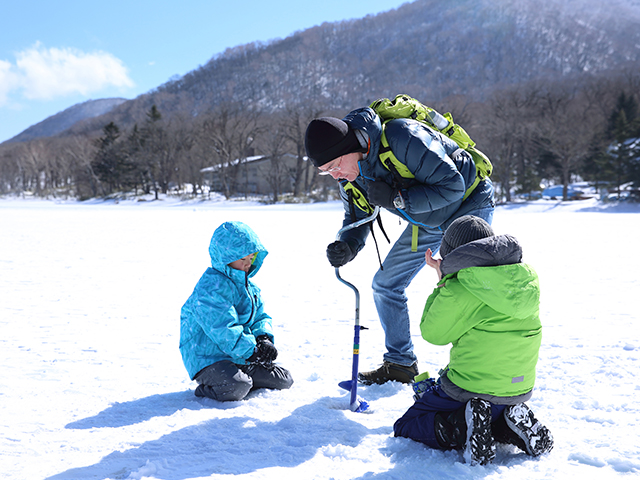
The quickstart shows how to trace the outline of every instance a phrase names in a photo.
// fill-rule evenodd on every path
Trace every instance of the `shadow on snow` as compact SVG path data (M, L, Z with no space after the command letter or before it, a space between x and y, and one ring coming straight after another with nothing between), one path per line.
M180 480L214 474L244 474L271 467L295 467L313 458L318 450L325 446L338 446L356 447L365 436L373 434L390 434L390 427L370 429L348 418L343 410L334 407L335 399L325 397L295 410L288 416L277 422L265 422L257 418L242 416L209 420L168 434L125 451L115 451L94 465L73 469L51 476L46 480L126 478L133 472L147 469L152 476L165 480ZM120 427L160 415L169 415L173 412L185 408L198 409L207 407L194 402L183 402L192 391L153 396L131 402L113 405L96 416L68 424L69 428ZM215 402L216 407L227 408L227 404Z
M129 402L115 403L95 416L69 423L64 427L69 429L116 428L141 423L155 417L170 416L179 410L199 410L211 407L212 403L207 400L193 396L193 389L188 391L154 395ZM227 403L215 402L217 410L232 409L242 405L240 402L231 402Z

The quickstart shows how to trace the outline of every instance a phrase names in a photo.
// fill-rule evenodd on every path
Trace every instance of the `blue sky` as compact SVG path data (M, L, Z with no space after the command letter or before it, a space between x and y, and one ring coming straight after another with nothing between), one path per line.
M21 1L4 2L0 19L0 143L18 134L30 126L75 104L91 99L115 97L133 98L160 85L176 75L180 76L206 63L209 59L227 48L256 41L265 41L281 38L322 23L358 18L396 8L410 0L247 0L123 1L96 2L64 0Z

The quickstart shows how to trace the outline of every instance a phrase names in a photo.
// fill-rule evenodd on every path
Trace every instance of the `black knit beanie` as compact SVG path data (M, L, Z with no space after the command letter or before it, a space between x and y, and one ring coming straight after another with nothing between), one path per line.
M332 117L320 117L311 121L307 128L305 136L305 146L307 155L316 167L323 165L343 155L350 153L364 150L361 146L353 130L342 120Z
M470 215L466 215L458 218L452 222L445 232L443 238L439 253L442 259L453 250L460 246L476 240L489 237L494 236L494 232L491 226L484 220L478 217Z

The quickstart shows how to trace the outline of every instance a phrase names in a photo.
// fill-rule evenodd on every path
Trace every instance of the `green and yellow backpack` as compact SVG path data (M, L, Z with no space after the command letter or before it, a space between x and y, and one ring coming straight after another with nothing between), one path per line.
M413 119L423 123L453 140L463 150L469 153L476 165L476 178L473 184L469 186L462 199L466 199L480 182L492 174L492 165L488 157L483 153L475 148L476 144L461 126L454 123L451 113L448 112L442 115L432 108L424 105L416 99L404 94L399 94L392 100L386 98L378 99L370 105L380 118L383 125L379 157L385 167L393 172L395 170L404 178L413 178L413 174L397 159L391 150L385 134L385 123L393 119L404 118ZM456 151L452 156L456 157Z
M415 177L410 170L393 154L385 134L385 126L388 121L400 118L414 119L425 124L456 142L459 148L451 157L457 156L458 152L463 150L469 153L475 163L476 175L475 181L468 187L463 197L463 201L469 196L480 182L492 174L492 164L488 157L475 147L475 143L463 128L453 121L452 114L448 112L442 115L432 108L405 94L399 94L392 100L385 98L374 101L370 106L380 118L382 125L382 131L381 142L378 156L385 168L392 172L398 184L402 185ZM344 180L340 182L348 197L351 208L357 207L368 214L373 213L373 208L358 187L349 181ZM417 226L414 227L411 250L417 251ZM378 216L378 222L385 236L389 240L386 234ZM351 214L354 219L356 214L352 209Z

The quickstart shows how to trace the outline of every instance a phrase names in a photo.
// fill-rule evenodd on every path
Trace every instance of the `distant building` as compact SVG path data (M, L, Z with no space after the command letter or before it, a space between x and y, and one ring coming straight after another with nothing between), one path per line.
M293 192L298 157L291 154L285 154L274 160L271 156L263 155L254 155L225 164L214 165L200 170L205 184L209 185L211 191L225 192L225 179L233 192L240 194L247 194L268 195L273 194L276 189L278 194Z

